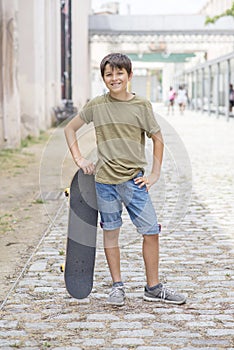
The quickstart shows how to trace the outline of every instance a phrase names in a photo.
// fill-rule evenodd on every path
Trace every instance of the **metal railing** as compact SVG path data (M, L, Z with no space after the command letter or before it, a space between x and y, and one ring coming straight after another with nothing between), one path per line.
M234 84L234 50L233 52L215 59L211 60L185 71L176 74L174 78L174 86L185 85L190 102L190 108L196 111L207 112L209 115L214 114L218 117L223 114L228 121L230 117L234 117L234 111L230 107L229 95L230 84Z

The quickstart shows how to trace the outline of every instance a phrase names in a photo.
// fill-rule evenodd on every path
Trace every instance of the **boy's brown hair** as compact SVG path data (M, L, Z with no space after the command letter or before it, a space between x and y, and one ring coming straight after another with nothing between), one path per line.
M112 53L110 54L109 54L103 58L100 64L100 67L102 78L104 77L104 73L106 65L109 64L112 69L117 67L118 68L120 69L125 68L129 76L132 72L132 64L130 59L126 55L119 53Z

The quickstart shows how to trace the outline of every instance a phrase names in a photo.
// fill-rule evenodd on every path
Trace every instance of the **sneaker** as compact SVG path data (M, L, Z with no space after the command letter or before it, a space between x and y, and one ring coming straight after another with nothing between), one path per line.
M113 286L108 298L107 303L113 305L119 306L123 306L124 304L125 299L125 295L124 286Z
M149 290L149 289L146 285L143 298L147 301L154 301L152 302L162 301L166 303L178 304L182 304L186 302L186 298L184 295L176 293L174 290L166 288L167 287L160 283L153 290Z

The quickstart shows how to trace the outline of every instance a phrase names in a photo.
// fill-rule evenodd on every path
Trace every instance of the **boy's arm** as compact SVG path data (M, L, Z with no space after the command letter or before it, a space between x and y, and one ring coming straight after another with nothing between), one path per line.
M163 157L164 144L162 135L160 131L155 134L152 135L153 147L153 160L151 173L148 177L149 182L152 182L152 184L150 184L150 186L156 182L157 182L160 176L161 168L162 161Z
M82 156L80 151L76 136L76 132L86 123L81 119L82 118L78 115L70 121L64 129L64 131L67 143L75 163L77 164L77 166L83 170L85 174L89 174L89 175L94 173L95 167L93 163L86 159Z
M153 159L151 172L149 176L145 176L135 179L135 183L138 184L140 188L146 185L147 189L148 190L149 190L151 186L157 182L160 176L161 168L162 161L163 157L164 144L162 135L160 131L159 130L156 134L152 134L151 139L152 137L153 145Z

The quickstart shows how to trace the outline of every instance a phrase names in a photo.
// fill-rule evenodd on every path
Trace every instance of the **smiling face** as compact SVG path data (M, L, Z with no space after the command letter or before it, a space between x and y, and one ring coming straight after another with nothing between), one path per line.
M125 68L111 67L110 64L106 64L104 71L103 79L106 86L109 90L112 97L122 99L126 99L128 95L127 88L128 83L131 79L132 78L132 74L131 72L130 76Z

